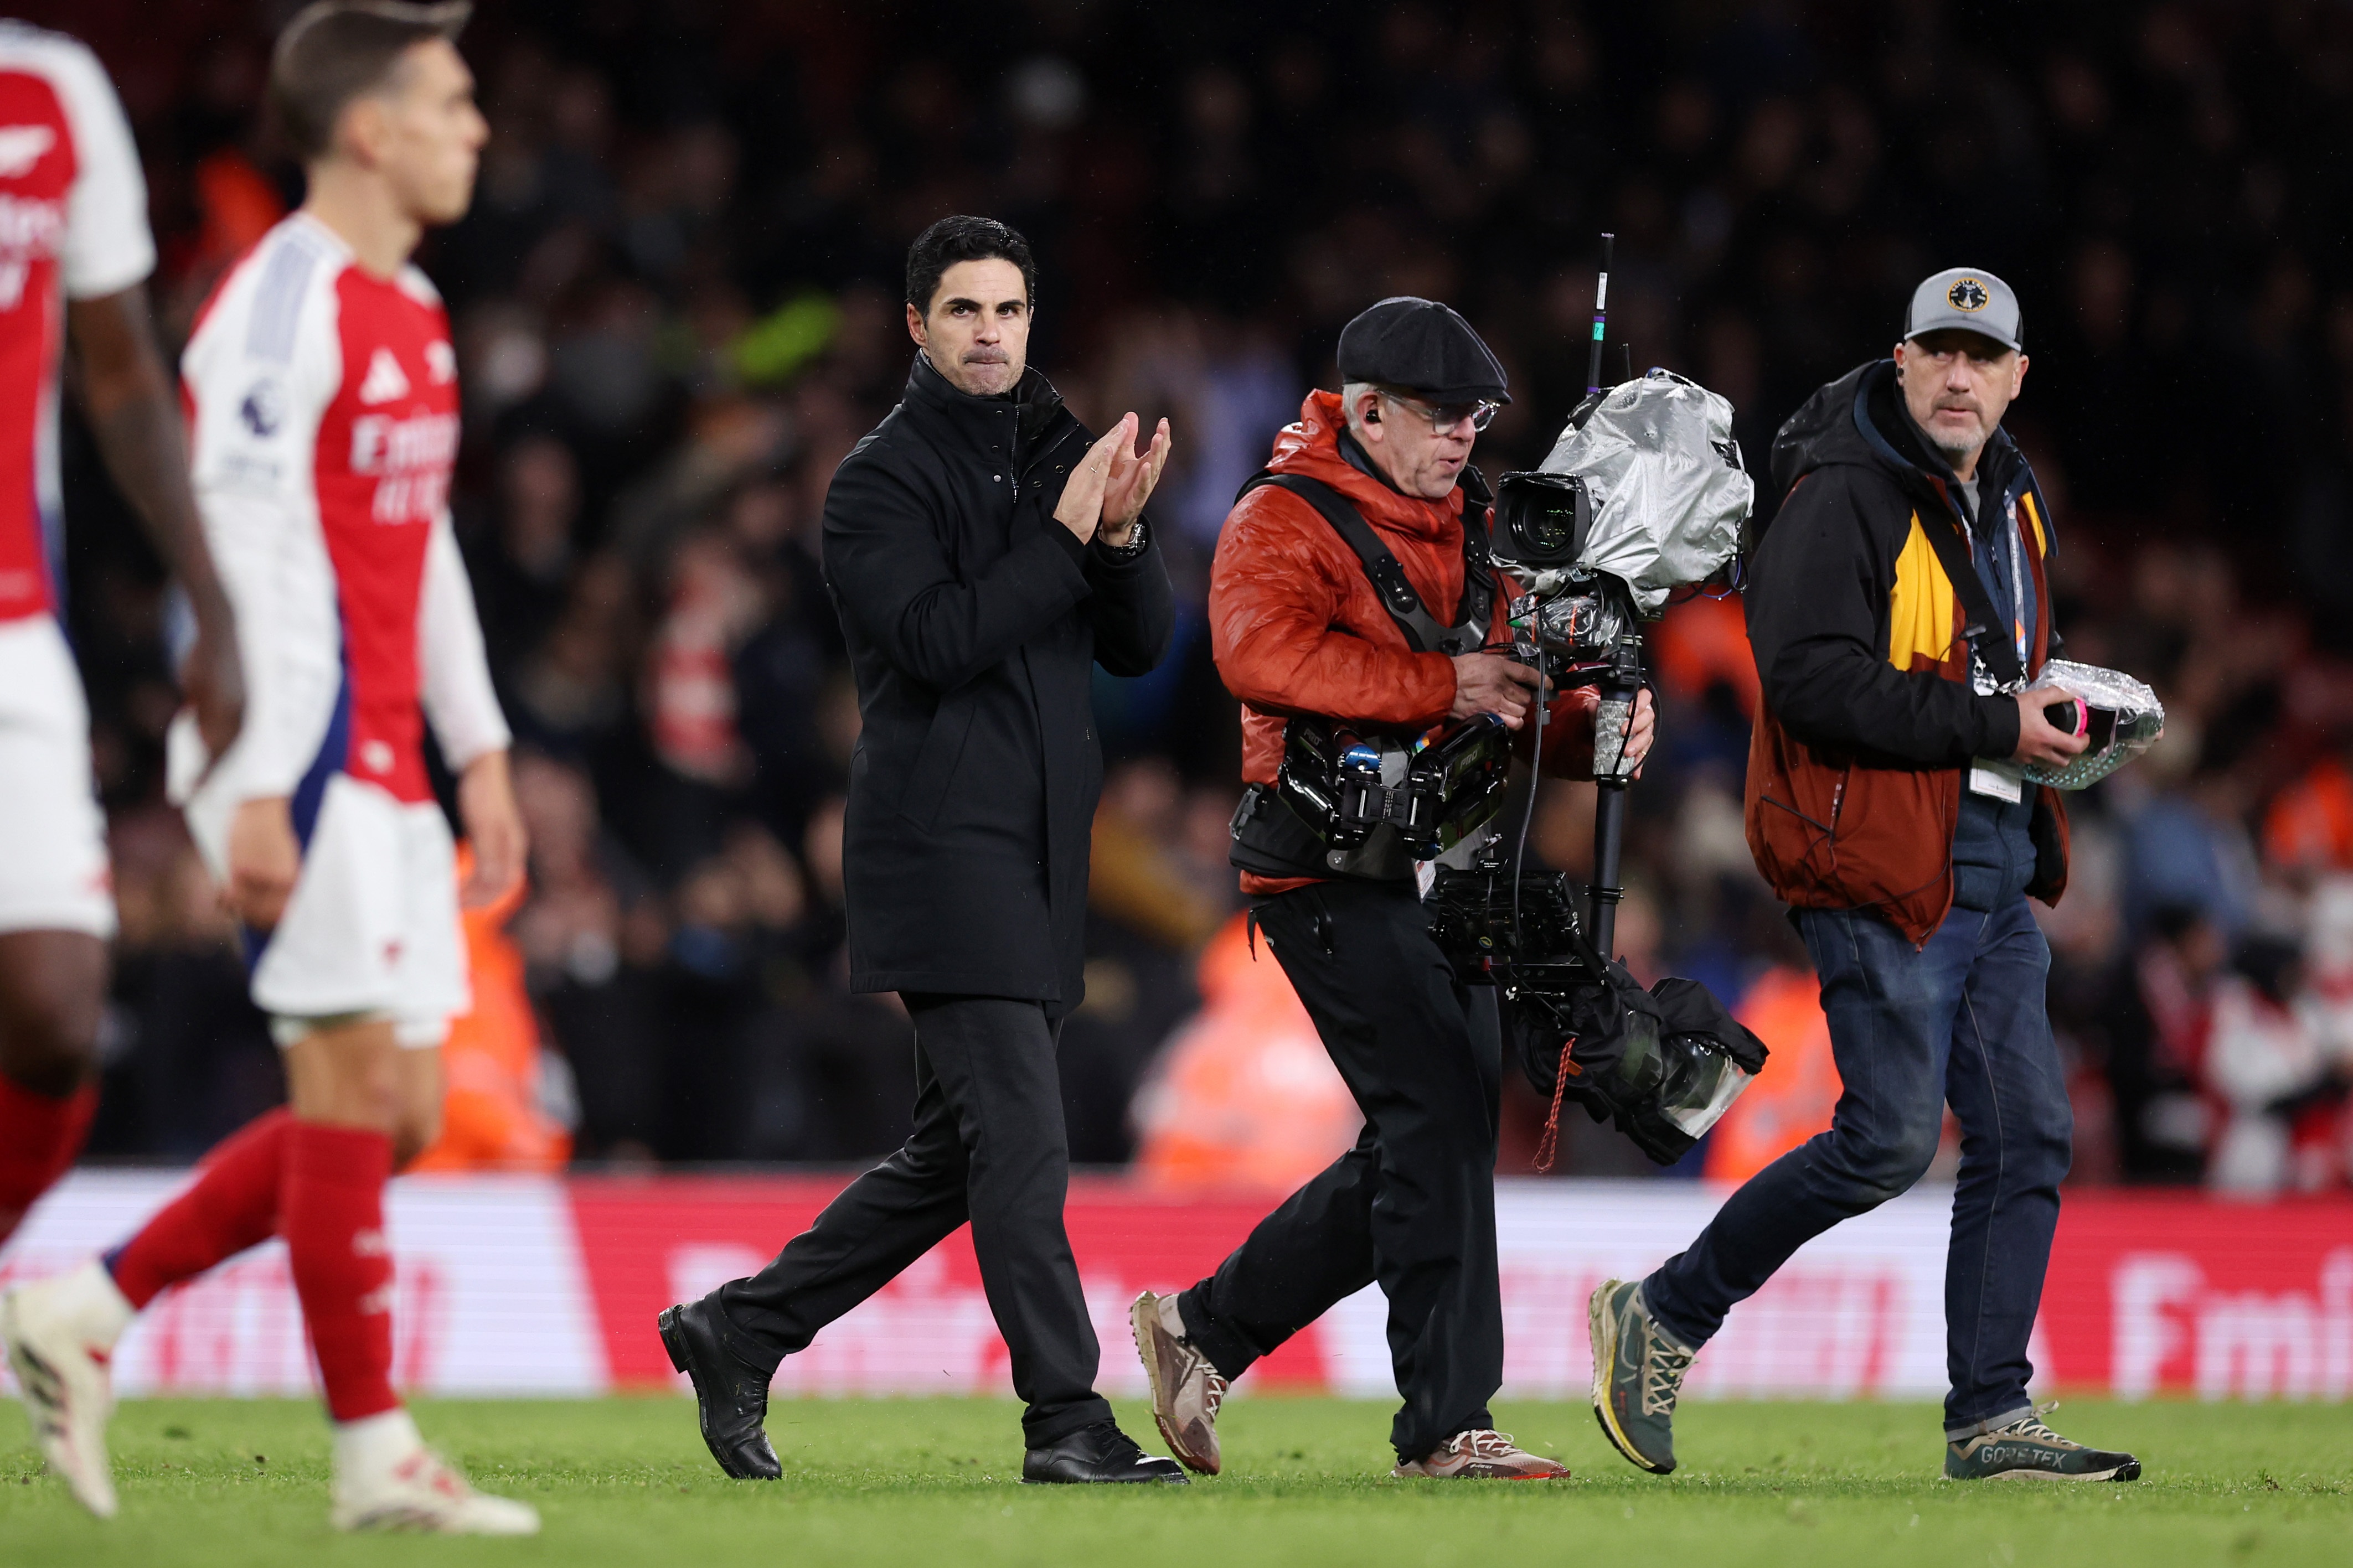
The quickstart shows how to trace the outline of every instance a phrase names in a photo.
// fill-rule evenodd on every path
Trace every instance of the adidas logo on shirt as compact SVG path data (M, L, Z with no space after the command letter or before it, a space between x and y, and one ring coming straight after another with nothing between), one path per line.
M358 391L358 399L364 405L376 405L406 396L411 390L409 383L392 353L380 345L373 353L366 374Z

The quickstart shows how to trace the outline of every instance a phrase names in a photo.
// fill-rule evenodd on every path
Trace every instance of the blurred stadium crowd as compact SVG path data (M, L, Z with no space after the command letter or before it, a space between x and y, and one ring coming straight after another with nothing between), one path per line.
M1225 857L1239 733L1200 624L1206 563L1231 495L1329 364L1338 326L1374 298L1408 291L1453 301L1507 359L1516 396L1476 455L1491 475L1539 458L1581 389L1598 230L1617 232L1612 338L1728 395L1760 479L1775 426L1815 384L1889 347L1916 279L1956 262L1998 270L2022 294L2033 371L2010 422L2056 504L2069 655L2134 670L2164 695L2170 731L2151 757L2075 801L2075 886L2052 915L2053 1010L2076 1080L2077 1181L2200 1181L2248 1191L2345 1185L2353 1145L2353 199L2342 135L2353 101L2353 11L2308 0L1943 5L1926 0L1661 0L1660 5L1012 1L988 16L904 0L487 0L464 40L493 130L472 215L425 254L456 322L468 416L457 512L511 719L534 853L528 900L473 931L483 1009L451 1052L457 1163L851 1161L896 1144L913 1090L907 1024L889 999L849 995L841 944L839 795L859 718L815 558L818 513L834 464L895 399L910 360L898 297L905 243L945 212L1000 216L1033 238L1043 271L1033 357L1098 427L1127 408L1174 418L1177 455L1155 508L1188 613L1163 670L1098 690L1112 771L1097 830L1088 998L1062 1047L1074 1157L1179 1181L1287 1180L1351 1137L1353 1112L1271 965L1248 963ZM158 574L81 440L69 437L71 626L92 693L124 923L98 1154L189 1158L279 1092L275 1055L245 1002L234 940L159 789L170 617ZM1754 681L1736 599L1679 605L1652 639L1664 740L1640 790L1622 940L1638 972L1693 973L1744 1004L1781 1058L1694 1166L1740 1172L1825 1121L1837 1088L1799 946L1749 866L1738 806ZM19 8L91 41L114 73L141 137L164 261L154 292L168 333L182 337L214 279L297 195L256 110L269 37L290 4L82 0ZM1589 854L1590 788L1545 784L1535 804L1535 852L1572 870ZM1578 1125L1558 1168L1629 1175L1648 1169L1628 1145ZM1504 1169L1525 1170L1543 1108L1514 1088Z

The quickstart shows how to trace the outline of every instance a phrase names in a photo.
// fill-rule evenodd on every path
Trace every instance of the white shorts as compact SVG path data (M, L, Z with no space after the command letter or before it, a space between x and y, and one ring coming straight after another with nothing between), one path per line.
M470 1010L471 1003L459 904L454 845L440 807L433 803L404 804L379 787L337 773L328 779L293 893L275 931L248 938L253 1001L282 1024L358 1015L389 1017L403 1046L424 1049L442 1043L449 1019ZM227 833L237 802L200 789L185 808L191 833L216 878L227 880ZM303 1033L297 1027L279 1030L283 1044Z
M0 623L0 931L65 929L110 940L117 928L104 819L96 797L89 740L89 713L76 666L57 620L45 614Z

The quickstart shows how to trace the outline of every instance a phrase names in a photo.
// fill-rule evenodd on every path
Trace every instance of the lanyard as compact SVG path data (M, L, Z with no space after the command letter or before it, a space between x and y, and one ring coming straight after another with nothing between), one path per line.
M1992 601L1998 595L2001 574L2000 552L1989 552L1989 571L1980 571L1974 549L1979 525L1983 521L1982 508L1975 518L1955 507L1963 527L1959 559L1945 558L1947 573L1965 572L1976 585L1978 605L1968 613L1984 616L1988 623L1998 619L2001 612ZM2004 506L2005 520L2008 523L2009 589L2010 595L2011 641L2022 686L2028 661L2028 628L2024 615L2024 575L2019 529L2012 504ZM1995 684L1980 653L1972 658L1973 679L1983 683L1982 695L2004 689ZM1965 608L1971 595L1964 592L1962 595ZM1961 577L1953 577L1957 592Z
M2026 667L2028 652L2028 631L2023 616L2022 568L2019 530L2013 502L2004 508L2008 550L2009 583L2014 646L2021 670ZM1984 526L1988 521L1981 507L1977 523ZM2000 573L2000 557L1995 556L1995 571Z
M2028 641L2027 629L2023 618L2023 603L2020 531L2015 516L2015 504L2013 501L2006 510L2011 601L2015 645L2021 670L2027 667Z

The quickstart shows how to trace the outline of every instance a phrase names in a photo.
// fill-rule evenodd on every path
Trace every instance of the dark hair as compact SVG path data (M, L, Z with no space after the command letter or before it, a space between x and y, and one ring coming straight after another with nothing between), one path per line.
M353 100L384 86L408 48L435 39L454 40L470 16L470 0L416 5L398 0L319 0L300 12L280 35L273 51L269 83L269 108L275 131L297 157L308 162L324 155L332 146L334 128L343 110Z
M946 268L958 262L999 258L1013 263L1020 270L1029 303L1034 307L1037 287L1036 267L1030 247L1023 235L997 220L972 216L954 216L935 221L917 237L907 254L906 300L921 314L926 314Z

